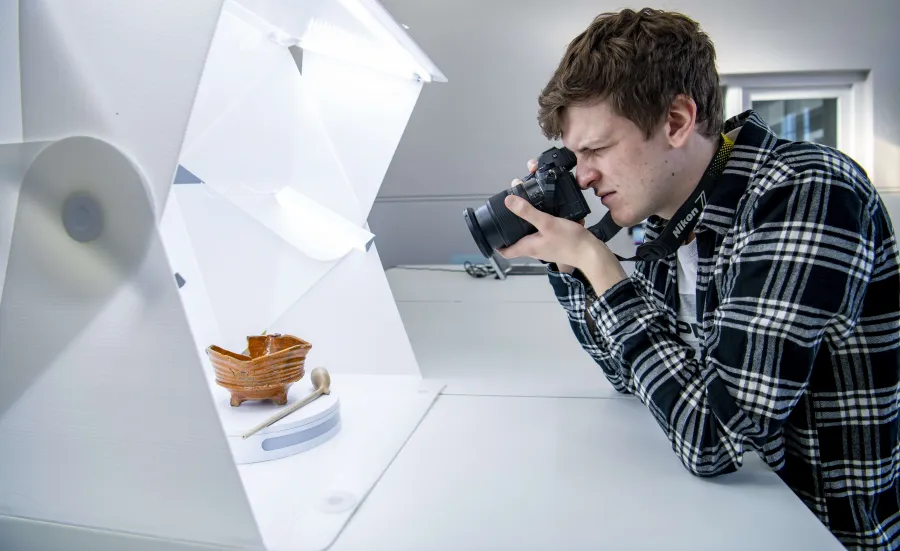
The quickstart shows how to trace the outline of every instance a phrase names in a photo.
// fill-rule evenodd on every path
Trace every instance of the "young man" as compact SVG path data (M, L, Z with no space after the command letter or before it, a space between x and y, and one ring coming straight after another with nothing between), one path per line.
M654 240L705 177L715 179L703 210L677 250L657 261L639 261L629 279L610 250L581 224L544 214L517 197L508 197L507 207L539 230L499 253L506 257L530 256L549 262L550 281L579 341L619 391L634 394L648 407L686 468L698 476L713 476L738 470L745 452L757 452L847 548L885 551L900 548L900 451L898 409L900 370L900 280L898 247L888 213L862 169L843 153L815 144L779 140L754 111L724 122L713 44L692 20L675 13L630 10L600 16L569 45L559 66L541 95L539 121L547 138L559 138L577 157L576 177L581 187L599 195L618 226L627 227L648 219L647 240ZM696 327L696 332L678 333L684 325Z

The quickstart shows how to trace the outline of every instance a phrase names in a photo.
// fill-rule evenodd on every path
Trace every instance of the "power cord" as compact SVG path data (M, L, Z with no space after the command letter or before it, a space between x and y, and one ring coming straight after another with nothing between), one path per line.
M495 271L492 266L488 265L477 265L467 261L464 262L464 267L467 273L471 276L477 278L482 278L495 273Z
M495 274L494 268L488 264L475 264L469 261L465 261L463 266L467 274L474 278L483 278ZM417 266L398 265L394 268L399 269L421 271L433 271L459 273L461 270L449 268L437 268Z

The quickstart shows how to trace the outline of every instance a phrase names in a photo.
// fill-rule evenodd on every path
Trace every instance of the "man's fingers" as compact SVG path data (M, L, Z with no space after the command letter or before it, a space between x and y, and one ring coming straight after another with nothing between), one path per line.
M534 173L537 169L537 160L532 159L527 162L527 166L530 173ZM511 187L515 187L515 186L523 183L522 179L517 178L512 180Z
M538 235L534 234L524 237L509 247L497 249L497 251L503 258L510 259L524 257L534 257L535 252L534 250L536 245L533 240L538 239Z
M510 195L505 198L505 204L510 211L533 225L540 230L552 217L548 214L541 211L535 208L527 201L517 196Z

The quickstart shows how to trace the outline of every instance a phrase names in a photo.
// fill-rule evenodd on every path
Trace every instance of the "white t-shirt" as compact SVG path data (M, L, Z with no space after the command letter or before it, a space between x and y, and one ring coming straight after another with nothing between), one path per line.
M677 328L679 337L695 349L695 358L699 359L700 355L699 339L700 335L700 329L696 315L696 284L698 259L697 240L693 239L690 243L681 246L677 252L677 277L679 297L679 308L677 318Z

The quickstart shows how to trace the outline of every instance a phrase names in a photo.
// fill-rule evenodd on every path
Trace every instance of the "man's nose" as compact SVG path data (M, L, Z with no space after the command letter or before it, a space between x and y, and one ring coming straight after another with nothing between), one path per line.
M583 190L587 190L595 181L599 179L600 175L598 171L593 169L584 169L580 170L576 166L576 180L579 186Z

